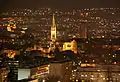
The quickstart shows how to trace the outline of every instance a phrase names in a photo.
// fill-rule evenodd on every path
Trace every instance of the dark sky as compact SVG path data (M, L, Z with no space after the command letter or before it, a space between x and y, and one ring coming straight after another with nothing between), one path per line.
M14 8L31 8L46 7L56 8L65 9L80 8L88 8L95 7L93 8L98 7L119 7L120 9L120 0L0 0L0 10L8 10Z

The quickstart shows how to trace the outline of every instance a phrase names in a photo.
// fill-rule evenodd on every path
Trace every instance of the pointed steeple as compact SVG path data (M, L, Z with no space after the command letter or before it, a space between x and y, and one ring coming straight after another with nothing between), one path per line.
M53 12L52 22L52 26L56 26L55 21L55 14Z
M56 40L56 29L55 18L55 14L53 13L52 21L51 30L51 39L54 43Z

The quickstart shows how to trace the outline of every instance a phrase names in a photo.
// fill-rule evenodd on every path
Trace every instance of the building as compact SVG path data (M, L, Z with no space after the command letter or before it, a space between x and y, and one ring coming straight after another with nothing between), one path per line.
M0 70L0 82L7 82L7 78L9 71L8 67L1 67Z
M49 65L41 65L43 66L31 67L28 66L24 67L18 69L18 80L27 79L38 79L36 78L42 79L48 77L49 71Z
M54 80L56 81L57 80L61 82L69 82L70 81L70 77L72 72L72 62L66 61L55 61L51 63L50 65L50 69L49 73L50 71L49 76L52 77L56 77L58 78Z
M65 42L63 45L63 51L70 50L74 52L75 53L77 53L77 44L75 40L74 40L70 42Z
M51 31L51 39L53 42L56 41L56 30L55 17L54 18L55 14L53 14L52 22Z
M87 27L84 25L85 26L81 27L81 33L80 31L81 38L87 38Z
M10 59L12 60L7 61L7 62L9 66L9 70L10 70L8 74L8 81L13 82L14 82L18 80L18 71L19 65L19 61L17 61Z
M84 81L87 82L85 81L90 82L119 82L120 80L120 69L119 71L120 67L119 65L104 65L90 64L83 64L79 67L77 67L77 70L76 75L73 75L77 78L75 79L79 79L80 81Z
M20 54L20 51L18 50L11 50L13 49L9 50L8 49L4 50L0 53L7 53L7 55L9 58L13 58L15 55Z
M55 14L53 14L52 22L51 31L51 39L50 48L52 51L55 47L56 35L56 30L55 17L54 18Z
M16 24L8 24L7 27L7 31L11 32L15 32L14 31L16 28Z

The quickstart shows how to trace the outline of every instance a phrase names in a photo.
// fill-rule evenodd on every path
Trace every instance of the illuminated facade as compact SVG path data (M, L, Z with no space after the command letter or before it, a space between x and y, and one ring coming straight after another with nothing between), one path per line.
M35 79L48 77L49 73L49 69L50 65L44 65L40 66L34 67L29 67L19 68L18 71L18 80L27 79Z
M82 64L81 66L76 69L81 72L77 72L77 76L76 76L78 80L79 78L84 82L119 82L120 80L120 76L119 72L120 66L116 65L105 65L91 64Z
M54 13L53 16L52 20L51 33L51 38L52 42L55 42L56 40L56 27Z
M7 53L7 55L9 58L13 58L16 54L20 54L20 51L18 50L4 50L0 53Z
M70 50L74 52L75 53L77 53L77 44L75 40L74 40L70 42L65 42L63 45L63 51L68 50Z
M52 22L51 31L51 41L50 46L50 50L54 50L55 48L56 35L56 30L55 17L54 18L55 14L53 14Z
M12 24L8 24L7 27L7 31L11 32L15 32L14 31L16 28L16 24L10 25Z
M3 67L1 68L0 69L0 82L7 82L7 76L9 72L8 67Z

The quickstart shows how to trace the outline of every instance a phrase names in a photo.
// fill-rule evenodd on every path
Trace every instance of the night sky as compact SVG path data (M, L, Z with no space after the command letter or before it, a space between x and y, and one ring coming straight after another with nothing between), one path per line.
M0 9L1 11L5 10L9 10L15 8L32 8L47 7L56 8L65 9L80 8L88 8L95 7L93 8L98 7L119 7L120 9L120 0L0 0Z

